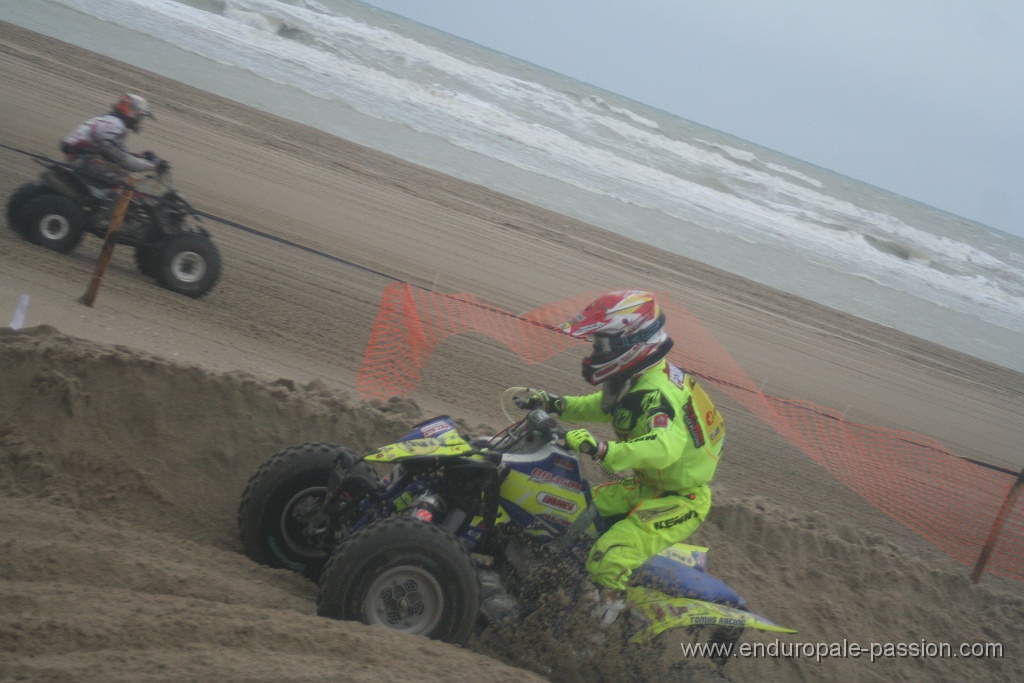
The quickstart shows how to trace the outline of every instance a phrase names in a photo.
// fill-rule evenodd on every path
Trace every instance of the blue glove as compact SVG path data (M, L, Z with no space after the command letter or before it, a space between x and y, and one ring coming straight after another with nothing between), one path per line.
M575 453L589 455L595 460L602 461L607 452L607 443L598 441L587 429L576 429L568 432L565 436L565 440L568 447Z

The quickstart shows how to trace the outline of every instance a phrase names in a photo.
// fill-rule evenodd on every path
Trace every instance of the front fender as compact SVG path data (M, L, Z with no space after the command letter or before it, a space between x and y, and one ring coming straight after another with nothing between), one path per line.
M424 456L465 456L474 454L475 450L455 432L449 432L436 438L432 437L406 440L391 444L372 451L365 456L364 460L371 462L383 462L388 463L406 458Z

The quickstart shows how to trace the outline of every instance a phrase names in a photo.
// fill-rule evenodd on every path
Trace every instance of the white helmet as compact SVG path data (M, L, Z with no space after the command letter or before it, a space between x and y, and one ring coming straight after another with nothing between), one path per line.
M142 119L146 117L154 118L146 100L141 96L133 94L123 94L114 107L114 113L122 119L130 130L137 132L140 128Z

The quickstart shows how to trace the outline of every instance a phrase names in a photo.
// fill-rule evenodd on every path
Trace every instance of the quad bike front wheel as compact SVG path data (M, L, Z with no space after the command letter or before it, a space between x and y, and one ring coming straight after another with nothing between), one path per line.
M478 576L471 555L453 535L439 526L413 518L389 518L372 524L339 543L321 575L317 600L318 615L330 618L356 621L456 644L464 644L473 631L480 607L480 589Z
M209 292L218 280L221 270L221 258L215 245L207 235L189 233L176 235L169 238L160 250L156 263L155 277L160 285L174 292L194 298L202 297ZM144 265L138 262L141 270Z
M290 447L274 455L252 475L243 493L238 513L238 526L245 553L252 560L271 567L291 569L314 580L318 579L332 549L323 534L329 520L322 509L338 457L345 449L337 445L322 443L309 443ZM375 481L377 475L367 463L357 463L354 471Z
M31 242L59 253L66 253L74 250L84 236L86 221L85 215L76 203L64 196L53 194L43 194L29 200L22 211L17 215L18 230Z

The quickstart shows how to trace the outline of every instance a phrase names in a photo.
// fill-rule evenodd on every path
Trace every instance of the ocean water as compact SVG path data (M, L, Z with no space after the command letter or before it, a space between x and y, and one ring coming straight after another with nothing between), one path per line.
M0 19L139 66L186 83L586 221L606 229L1008 367L1024 372L1024 240L966 220L351 0L0 0Z

